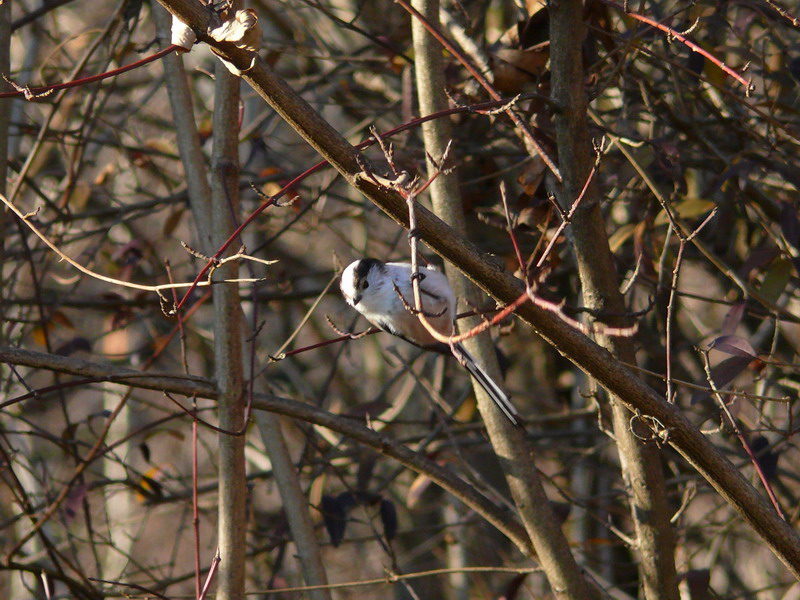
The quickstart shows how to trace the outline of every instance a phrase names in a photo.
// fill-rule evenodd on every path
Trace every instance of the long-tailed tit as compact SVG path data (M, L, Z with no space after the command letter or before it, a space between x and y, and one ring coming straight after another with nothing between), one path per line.
M437 341L420 321L418 316L410 311L398 294L402 295L408 305L413 305L412 266L406 263L385 263L373 258L365 258L353 262L342 273L340 287L345 300L374 325L415 345L427 349L454 355L476 380L511 422L517 426L520 422L519 415L509 398L479 365L460 343L448 345ZM427 320L438 333L447 336L453 335L456 304L456 299L445 275L437 270L419 267L422 307Z

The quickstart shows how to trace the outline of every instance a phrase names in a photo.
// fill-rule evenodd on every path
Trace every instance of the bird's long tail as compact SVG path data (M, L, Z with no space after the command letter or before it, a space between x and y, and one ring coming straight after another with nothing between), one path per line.
M481 386L510 421L515 425L521 425L521 419L519 414L508 396L480 366L460 343L451 346L452 352L456 358L468 371L471 375Z

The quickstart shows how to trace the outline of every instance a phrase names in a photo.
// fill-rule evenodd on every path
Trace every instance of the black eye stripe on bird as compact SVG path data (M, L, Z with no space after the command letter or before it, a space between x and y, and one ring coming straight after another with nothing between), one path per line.
M412 269L409 263L386 263L373 258L365 258L353 262L343 272L340 283L340 288L346 301L374 325L413 344L426 349L453 354L481 386L510 421L516 425L520 425L520 417L509 398L480 366L461 344L446 345L436 340L413 313L407 310L397 293L395 285L409 304L413 298L411 279ZM454 322L456 307L456 300L446 276L439 271L423 267L419 269L421 275L420 286L424 309L429 323L442 335L449 336L454 333Z

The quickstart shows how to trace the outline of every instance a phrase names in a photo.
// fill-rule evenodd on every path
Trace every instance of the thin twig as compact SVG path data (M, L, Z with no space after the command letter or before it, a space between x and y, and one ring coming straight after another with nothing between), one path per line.
M712 394L717 400L722 410L726 416L732 428L750 459L768 495L772 504L780 518L786 521L786 518L775 495L773 490L764 473L757 458L754 454L747 440L731 414L721 392L717 388L713 378L709 358L709 350L702 350L701 354L703 357L706 378L712 390Z
M217 282L176 283L157 285L144 285L109 277L88 269L65 254L32 222L31 218L36 212L24 214L1 193L0 200L41 240L64 261L83 273L93 278L115 285L143 291L155 292L164 303L168 302L162 291L178 288L192 288L198 286L204 287ZM227 283L241 283L261 281L261 279L234 279L220 281ZM244 258L240 254L238 258ZM260 259L252 259L260 261Z
M669 300L667 305L665 351L666 349L666 400L673 404L675 400L672 388L672 354L671 356L672 327L675 299L675 295L677 291L679 275L682 263L683 255L686 243L690 242L706 225L717 213L716 206L711 212L703 221L689 236L685 236L680 228L673 224L672 226L673 230L679 239L679 246L675 264L673 271ZM672 217L669 212L667 214L672 222Z
M764 0L765 2L783 17L791 22L794 27L800 27L800 18L793 15L781 6L774 0Z
M555 233L551 238L550 242L545 250L537 262L536 268L540 270L553 248L558 238L564 230L571 222L572 218L586 194L587 190L595 175L600 162L605 144L604 138L599 144L595 146L596 159L579 195L572 204L569 210L566 214L562 214L562 221Z
M747 80L734 70L726 65L720 60L697 44L688 39L679 32L655 20L643 15L625 10L623 6L611 0L601 0L602 3L625 12L626 16L630 17L662 31L666 33L668 41L677 40L685 45L694 52L698 53L721 69L724 72L735 79L745 87L745 94L748 98L754 89L752 82Z
M183 51L184 49L179 46L171 45L154 54L128 65L103 73L58 84L31 88L26 86L20 86L4 77L8 83L14 87L16 91L12 92L4 92L0 93L0 99L23 96L27 100L34 100L49 95L55 91L65 89L82 86L116 76L160 59L174 51Z

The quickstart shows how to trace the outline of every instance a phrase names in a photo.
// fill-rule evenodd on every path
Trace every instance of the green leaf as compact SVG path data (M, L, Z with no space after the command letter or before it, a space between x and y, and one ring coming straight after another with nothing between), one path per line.
M771 264L762 281L761 286L761 293L772 302L776 302L785 289L791 275L792 269L792 264L790 260L785 258L778 258Z

